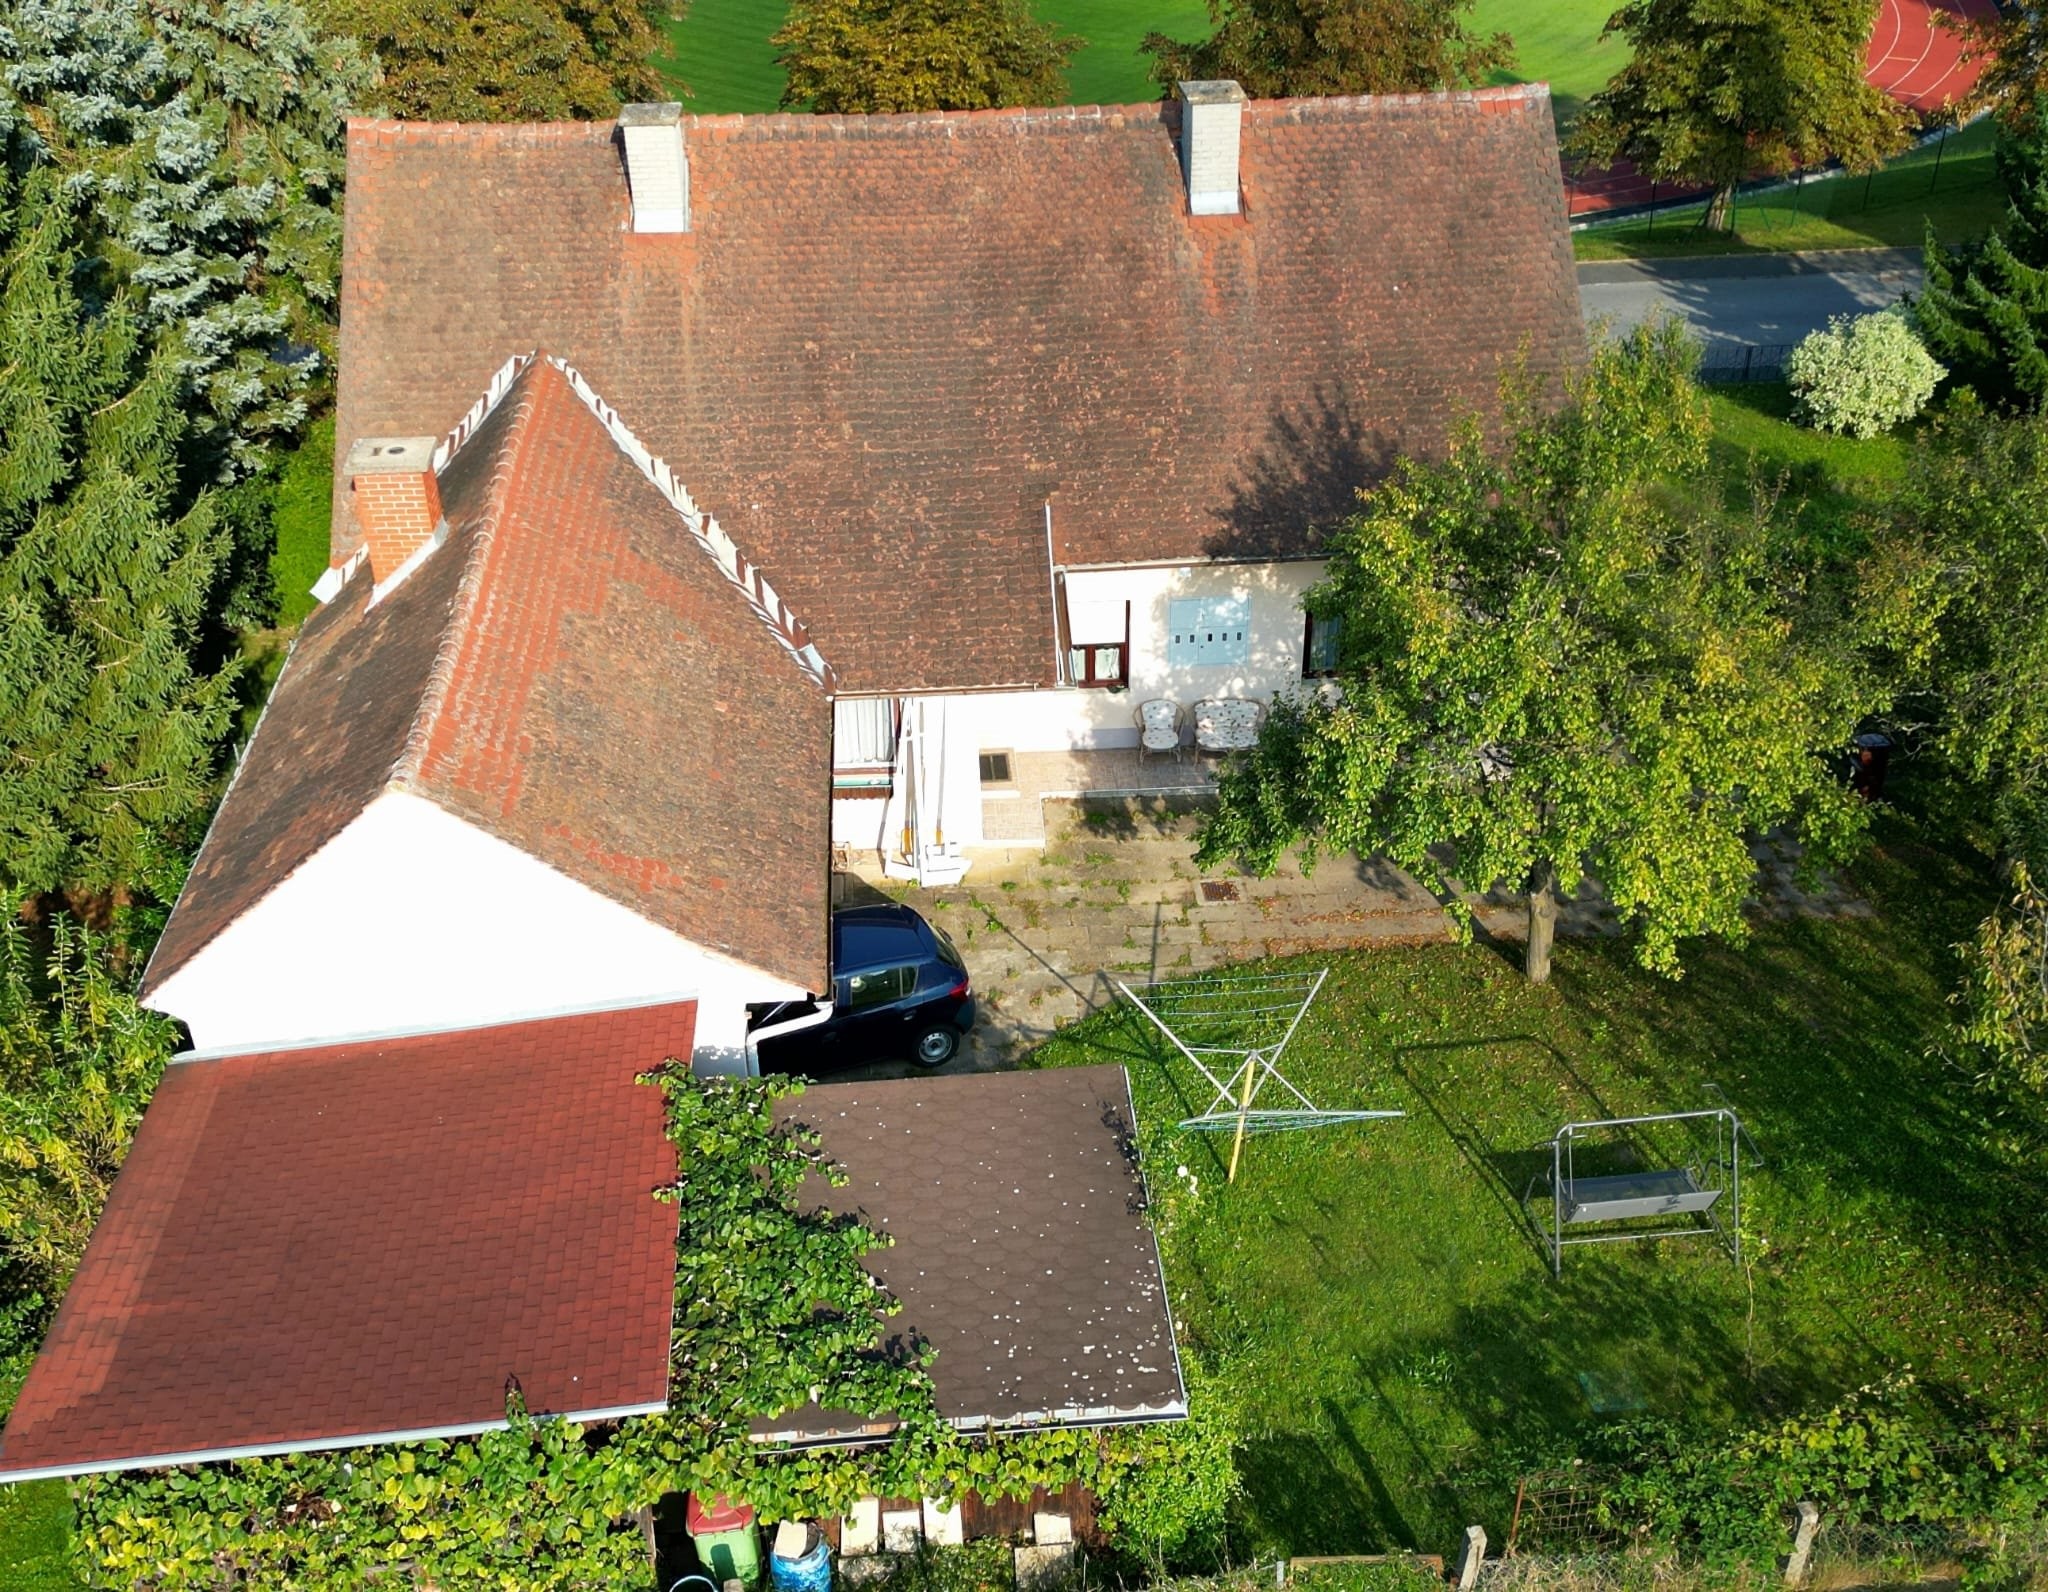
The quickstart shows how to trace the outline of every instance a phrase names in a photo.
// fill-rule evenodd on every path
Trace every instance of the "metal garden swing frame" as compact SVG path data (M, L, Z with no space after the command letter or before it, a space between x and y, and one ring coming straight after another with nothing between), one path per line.
M1719 1108L1567 1123L1551 1139L1551 1223L1545 1239L1556 1276L1561 1276L1562 1250L1569 1246L1707 1236L1719 1237L1741 1263L1741 1147L1746 1133L1732 1108ZM1680 1167L1581 1177L1575 1171L1575 1148L1587 1136L1655 1125L1698 1121L1714 1122L1715 1150L1712 1162L1696 1160ZM1620 1230L1567 1236L1568 1228L1608 1223L1625 1224ZM1691 1225L1674 1226L1664 1218L1691 1217ZM1539 1172L1525 1198L1533 1195ZM1721 1219L1724 1197L1727 1220Z

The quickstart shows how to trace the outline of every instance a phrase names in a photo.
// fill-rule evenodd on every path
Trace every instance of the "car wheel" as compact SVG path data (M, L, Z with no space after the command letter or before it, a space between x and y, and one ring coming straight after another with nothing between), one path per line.
M922 1067L935 1068L952 1059L958 1051L960 1038L956 1029L943 1025L935 1025L922 1031L917 1038L913 1053L913 1060Z

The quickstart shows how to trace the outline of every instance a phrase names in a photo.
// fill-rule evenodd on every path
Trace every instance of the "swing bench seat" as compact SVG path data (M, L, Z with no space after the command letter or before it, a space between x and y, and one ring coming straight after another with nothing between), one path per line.
M1718 1202L1725 1190L1701 1187L1690 1170L1676 1169L1568 1179L1562 1187L1562 1218L1567 1225L1706 1213Z

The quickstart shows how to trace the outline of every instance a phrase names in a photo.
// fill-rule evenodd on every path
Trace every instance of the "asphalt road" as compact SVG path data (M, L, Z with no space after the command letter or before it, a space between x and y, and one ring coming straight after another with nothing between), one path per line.
M1826 324L1832 315L1877 310L1921 286L1921 263L1919 250L1845 250L1793 255L1766 255L1687 260L1585 263L1577 267L1582 309L1588 323L1605 318L1616 331L1626 330L1660 312L1684 317L1707 344L1777 345L1792 343Z

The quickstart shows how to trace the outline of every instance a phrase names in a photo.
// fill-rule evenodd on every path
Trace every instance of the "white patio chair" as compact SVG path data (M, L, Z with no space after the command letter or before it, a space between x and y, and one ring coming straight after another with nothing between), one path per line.
M1141 704L1134 712L1134 719L1140 730L1140 761L1148 753L1171 753L1178 762L1182 754L1182 734L1183 710L1179 704L1168 699L1154 699Z

